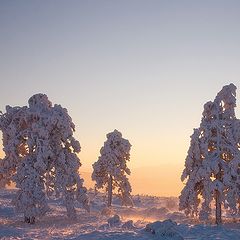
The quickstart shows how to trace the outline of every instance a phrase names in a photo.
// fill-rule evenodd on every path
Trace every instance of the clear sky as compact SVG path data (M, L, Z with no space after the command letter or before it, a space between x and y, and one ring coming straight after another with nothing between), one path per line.
M29 97L36 93L46 93L51 101L67 108L76 126L75 137L80 141L82 148L80 155L84 171L91 171L91 164L96 160L108 132L118 129L132 144L131 166L134 192L153 193L160 195L178 195L182 187L180 178L193 128L199 126L204 103L213 99L222 86L231 82L239 88L237 93L240 100L240 1L209 0L205 1L160 1L149 0L93 1L54 1L32 1L0 0L0 108L4 113L6 105L26 105ZM146 186L141 181L151 182ZM236 114L240 116L240 105Z

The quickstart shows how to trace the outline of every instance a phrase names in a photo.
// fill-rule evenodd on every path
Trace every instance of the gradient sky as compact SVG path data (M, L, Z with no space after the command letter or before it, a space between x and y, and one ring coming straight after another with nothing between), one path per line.
M60 1L28 1L0 0L0 110L5 111L5 105L26 105L29 97L36 93L46 93L51 101L67 108L76 126L75 137L80 140L82 151L80 155L84 171L91 171L91 164L96 161L101 147L106 138L105 134L117 128L132 144L131 166L134 179L156 179L155 183L147 188L144 184L138 184L133 192L152 193L163 195L178 195L182 187L180 178L193 128L199 126L204 103L213 99L222 86L231 82L240 88L240 1L223 1L219 0L203 1L154 1L150 0L106 1ZM239 118L240 112L239 107L236 111ZM236 96L240 99L239 89Z

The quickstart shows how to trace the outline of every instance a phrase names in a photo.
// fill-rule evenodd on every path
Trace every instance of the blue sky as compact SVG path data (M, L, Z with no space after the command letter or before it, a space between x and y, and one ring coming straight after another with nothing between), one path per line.
M181 172L188 147L192 129L199 126L204 103L213 99L222 86L231 82L239 88L240 70L240 1L142 1L8 1L0 1L0 81L1 85L0 108L3 112L6 105L25 105L30 96L39 92L46 93L53 103L58 103L67 108L76 125L76 137L80 140L82 147L81 159L84 167L89 168L97 158L100 148L105 140L105 134L117 128L133 144L131 166L138 167L161 165L174 166ZM238 117L240 112L238 107L237 111Z

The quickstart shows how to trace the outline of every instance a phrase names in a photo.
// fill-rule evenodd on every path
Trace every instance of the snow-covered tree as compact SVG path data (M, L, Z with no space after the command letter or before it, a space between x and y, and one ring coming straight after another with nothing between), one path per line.
M234 109L236 106L236 87L232 84L223 87L223 88L217 95L214 102L207 102L204 106L203 117L199 128L195 129L191 139L191 143L185 163L185 168L182 175L182 181L186 180L186 184L181 193L179 206L180 210L185 210L186 215L199 216L201 220L206 220L211 214L211 202L215 199L216 212L216 224L222 223L221 212L222 205L226 208L230 209L233 213L237 214L240 194L240 161L239 120L236 118Z
M7 107L6 113L1 116L0 123L1 130L3 131L3 143L6 156L2 162L0 168L0 180L4 185L10 180L15 181L16 185L19 189L13 201L18 211L24 213L26 222L34 223L35 217L44 215L48 209L46 199L46 194L50 196L63 197L66 205L67 211L69 217L75 217L76 213L74 206L74 199L82 203L84 208L89 211L89 201L86 193L86 189L83 185L83 181L80 177L78 171L81 165L77 153L81 150L79 142L73 136L75 127L71 119L66 110L59 105L52 105L45 94L36 94L29 99L29 107L15 108Z
M113 190L117 190L119 198L120 198L123 205L128 205L132 206L133 204L130 194L132 190L127 175L130 175L130 170L127 166L127 161L131 160L130 159L130 151L131 145L128 140L122 138L122 135L119 131L115 130L112 132L107 134L107 139L104 144L100 151L101 156L97 159L99 160L93 164L93 169L92 180L97 182L95 185L96 189L100 189L105 188L108 193L108 206L111 206L112 202L112 196Z

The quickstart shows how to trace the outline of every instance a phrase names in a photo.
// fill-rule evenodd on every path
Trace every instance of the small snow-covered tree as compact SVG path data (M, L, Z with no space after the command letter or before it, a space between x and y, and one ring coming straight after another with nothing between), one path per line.
M92 180L96 182L95 186L97 190L106 187L108 194L108 206L111 206L112 202L112 194L114 189L117 189L118 195L123 205L128 205L132 206L133 204L130 194L132 190L127 175L130 175L130 170L127 166L127 163L130 159L130 151L131 145L127 139L122 138L122 135L119 131L115 130L112 132L107 134L107 139L104 144L100 151L101 156L97 159L99 160L92 165L94 170L92 176Z
M185 168L182 175L182 181L186 180L186 185L181 193L179 206L180 210L185 210L186 215L198 216L205 221L211 215L211 202L215 199L216 213L216 225L222 222L221 215L221 209L223 204L225 208L229 208L234 214L238 210L237 206L239 202L240 192L240 179L239 175L240 171L239 130L237 128L239 120L236 118L234 109L236 105L236 87L232 84L223 87L223 88L217 95L214 102L207 102L204 106L203 117L199 128L195 130L191 138L191 142L185 164Z
M29 99L29 107L15 108L7 107L7 112L1 116L0 123L1 130L3 131L3 140L4 150L6 157L1 163L0 170L0 180L4 186L10 180L16 181L16 185L19 189L13 201L16 209L24 214L26 222L34 223L35 217L44 215L48 209L46 198L46 194L64 198L67 211L69 217L75 217L76 214L74 204L75 199L82 203L84 208L89 211L89 201L86 193L86 189L83 185L83 181L80 177L78 171L81 165L77 154L81 149L78 141L74 139L73 134L75 127L71 119L66 110L59 105L52 105L45 94L36 94Z

